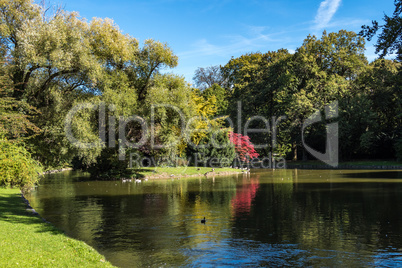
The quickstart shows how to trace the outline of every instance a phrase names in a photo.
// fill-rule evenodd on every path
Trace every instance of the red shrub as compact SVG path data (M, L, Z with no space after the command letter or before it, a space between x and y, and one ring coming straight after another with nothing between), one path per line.
M229 132L229 136L230 140L235 146L235 150L237 154L241 161L247 161L254 158L258 157L259 155L255 150L253 145L250 141L249 137L247 136L243 136L242 134L238 134L233 132Z

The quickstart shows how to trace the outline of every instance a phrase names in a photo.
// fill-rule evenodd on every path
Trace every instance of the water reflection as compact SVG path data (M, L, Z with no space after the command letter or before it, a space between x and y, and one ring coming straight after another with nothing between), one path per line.
M151 181L140 183L102 182L88 181L83 173L71 172L51 175L44 180L39 188L29 196L32 205L41 215L71 236L85 241L96 248L114 264L122 267L143 266L220 265L287 266L385 266L402 264L402 172L370 171L257 170L249 175L209 178L197 178ZM205 216L208 222L204 225L199 222Z
M232 200L231 202L232 204L234 215L235 217L239 217L242 214L249 214L251 209L252 203L259 187L259 175L257 175L251 179L247 178L243 178L242 180L242 184L238 185L236 190L236 194Z

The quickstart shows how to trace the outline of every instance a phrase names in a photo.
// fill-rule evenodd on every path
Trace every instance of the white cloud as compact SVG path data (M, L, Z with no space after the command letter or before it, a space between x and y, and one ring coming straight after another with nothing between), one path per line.
M370 20L364 19L344 18L343 19L331 21L331 22L327 24L327 28L338 28L357 29L358 32L363 24L364 25L365 25L370 23Z
M322 29L326 27L340 6L341 0L326 0L321 2L315 18L315 28L318 29Z
M265 50L268 44L287 43L291 41L290 37L285 35L287 32L282 32L266 34L263 33L267 27L261 26L246 26L248 32L247 36L239 34L233 35L223 35L219 38L220 44L213 44L205 39L198 40L192 44L192 49L177 54L181 58L189 58L203 56L217 56L221 57L234 56L239 53L243 54L245 53L256 52L262 49ZM275 34L280 37L274 38Z

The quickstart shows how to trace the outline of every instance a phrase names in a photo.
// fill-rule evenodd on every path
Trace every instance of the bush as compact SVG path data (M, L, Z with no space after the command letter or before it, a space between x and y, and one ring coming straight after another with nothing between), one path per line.
M129 177L133 175L131 171L127 169L129 160L129 155L126 155L125 160L119 160L119 151L114 148L107 148L102 150L101 154L96 159L96 163L90 165L86 170L90 173L92 178L103 180L112 180Z
M0 186L5 187L18 187L22 189L27 189L32 187L39 179L39 174L43 172L41 165L31 157L31 154L24 148L22 144L15 143L7 140L2 139L0 142Z
M255 151L254 146L250 141L249 137L247 136L243 136L242 134L238 134L233 132L229 132L229 135L230 143L231 141L234 145L237 156L241 161L245 161L249 162L249 159L257 158L260 155Z
M195 166L225 167L227 167L231 165L235 157L235 149L234 144L230 142L228 132L225 130L220 130L214 133L212 132L208 133L208 136L202 139L198 146L188 146L187 151L187 155L191 164Z

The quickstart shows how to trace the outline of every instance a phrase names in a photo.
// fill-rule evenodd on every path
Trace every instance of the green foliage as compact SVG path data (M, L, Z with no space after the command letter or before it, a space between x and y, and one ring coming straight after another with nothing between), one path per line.
M400 74L401 63L396 61L382 59L378 59L370 64L358 78L355 85L371 100L372 104L371 109L376 115L374 119L376 127L372 129L375 139L375 148L371 148L377 156L383 158L390 158L394 157L394 148L395 139L398 135L402 124L401 109L401 98Z
M68 165L74 157L80 159L86 166L94 164L103 147L93 149L73 146L66 136L64 125L66 116L73 107L86 103L98 104L103 101L108 105L113 105L114 110L109 113L119 119L120 116L145 115L147 107L136 105L139 100L143 105L150 89L158 86L157 77L160 70L176 66L178 59L167 45L150 39L145 41L144 46L140 48L137 40L129 35L124 35L112 20L96 18L89 22L76 13L59 10L52 14L47 13L44 8L28 0L17 1L8 0L0 2L0 30L2 37L0 41L1 55L9 57L1 65L6 77L11 77L10 86L13 99L2 98L0 109L2 113L0 130L10 129L6 137L23 134L35 126L41 130L36 137L30 140L28 146L34 154L48 169ZM74 136L82 142L99 142L97 130L99 120L93 111L82 110L71 120ZM28 125L28 113L8 113L11 111L22 110L22 104L41 115L31 119L33 124ZM22 119L13 124L6 123L16 119ZM133 126L128 126L128 132L132 133Z
M336 100L340 101L341 109L339 118L340 126L340 144L342 157L373 157L377 155L392 157L393 153L390 145L396 135L400 125L400 108L398 63L390 61L375 62L369 65L364 55L364 39L355 33L342 30L335 33L324 33L320 39L309 35L293 55L283 49L272 52L247 54L230 60L222 69L222 73L229 83L229 112L236 125L238 112L237 102L241 101L242 128L246 121L256 115L269 119L273 116L287 116L277 124L276 147L272 149L271 140L272 134L263 120L252 120L248 127L268 130L265 134L249 135L253 143L267 145L259 152L264 153L272 152L297 157L297 148L304 149L301 145L301 127L306 118L316 111L323 110L325 106ZM318 150L324 151L326 132L324 123L311 125L304 132L307 143L314 146L320 144ZM291 151L295 152L293 156L288 155Z
M320 40L317 40L315 36L308 36L304 41L302 46L297 51L300 57L299 60L306 64L306 67L313 68L306 73L312 75L317 74L323 76L323 71L329 75L337 74L342 77L349 78L355 78L360 69L366 65L367 61L364 55L365 45L364 38L351 31L341 30L339 32L327 34L325 30ZM309 69L303 69L307 71Z
M231 59L222 69L223 74L228 81L230 88L229 103L228 112L231 118L235 123L235 129L238 129L237 121L241 119L244 125L247 120L256 115L262 116L266 118L270 118L275 115L282 114L282 111L288 110L288 100L278 99L276 98L289 98L291 82L290 64L292 56L287 50L282 49L272 52L247 54L240 57ZM270 136L268 132L266 135L254 134L249 135L254 144L270 144ZM253 128L266 129L266 123L260 120L255 120L249 123L249 128ZM239 114L238 107L238 101L241 101L241 118L236 118Z
M26 148L26 143L41 130L30 120L39 113L36 109L24 101L15 99L12 95L12 85L4 74L0 79L0 186L7 187L31 188L39 179L39 175L42 171L42 165L34 160Z
M396 52L398 60L401 61L402 59L402 34L401 30L402 24L402 0L395 0L395 9L392 16L384 15L384 25L379 25L378 21L373 21L371 26L363 25L360 34L365 37L370 41L374 36L377 32L377 31L381 29L381 31L378 37L377 42L375 45L376 49L376 53L380 53L380 57L382 58L385 56Z
M98 179L117 179L130 177L133 175L128 169L128 160L122 161L124 160L119 160L118 150L108 148L101 151L101 154L97 158L94 164L90 165L86 170L91 173L91 176Z
M215 95L207 96L195 89L192 95L193 104L195 111L195 117L191 118L190 125L189 123L190 128L187 130L191 133L188 133L190 142L198 145L202 139L208 136L208 133L214 130L219 129L222 123L222 118L213 118L216 113L218 109L217 102Z
M147 97L147 93L149 89L153 84L153 78L159 74L159 70L166 68L172 68L177 66L178 62L178 58L167 45L151 39L146 40L143 48L139 52L133 60L127 69L128 74L133 82L138 92L138 97L139 101L143 101Z
M230 100L232 120L238 114L237 101L242 101L242 123L255 115L259 115L269 119L273 116L286 116L286 120L280 121L277 139L278 145L275 150L283 154L289 151L290 147L301 143L300 134L301 125L307 117L317 110L322 110L325 105L344 96L351 88L351 83L358 75L367 63L364 54L364 39L354 33L342 30L336 33L323 33L320 40L313 36L308 36L294 55L283 49L274 52L247 54L231 60L223 68L223 74L228 80L233 90ZM254 144L265 144L267 152L274 149L270 147L271 134L268 129L267 135L249 135ZM254 120L249 124L249 128L267 129L266 122L259 120ZM326 133L318 126L308 132L307 137L313 139L313 133L321 132L321 136Z
M195 114L192 96L192 90L189 84L181 77L174 75L159 75L155 77L154 84L149 90L145 104L146 109L144 112L144 117L154 122L149 122L148 142L143 149L144 152L155 157L157 162L175 162L176 157L183 153L182 140L186 137L183 131L186 127L187 120ZM154 147L149 144L153 141L156 146ZM159 145L160 149L157 148Z
M0 143L0 186L8 187L31 188L37 182L39 178L39 174L42 172L42 168L40 164L32 158L30 153L24 148L22 144L18 144L1 138Z
M227 167L231 165L234 159L236 154L234 144L230 142L229 138L228 129L223 129L215 132L209 132L207 136L201 140L198 145L193 144L188 146L187 151L187 156L189 157L191 165L200 166L223 167Z
M210 87L209 87L202 91L202 97L203 95L206 99L210 99L214 96L216 100L217 111L216 111L215 115L218 116L223 116L227 114L227 111L229 107L229 102L228 97L229 97L225 89L217 84L214 84Z
M375 132L378 127L376 119L376 114L372 109L372 101L364 94L358 94L342 99L339 103L339 127L340 141L339 146L342 159L349 160L358 157L371 156L375 155L378 141L376 139Z
M300 129L305 119L317 110L321 110L332 101L339 100L342 106L340 114L342 134L341 152L344 157L394 155L394 145L402 124L401 80L400 63L394 61L378 60L369 65L364 55L364 38L345 29L335 33L323 33L322 37L308 36L293 55L284 49L262 53L252 53L233 58L225 65L198 69L194 80L203 91L194 90L180 75L161 74L161 70L177 66L178 58L166 44L150 39L141 46L135 38L124 34L112 20L96 18L88 22L76 13L59 10L51 14L29 0L0 2L0 55L1 59L0 78L0 134L10 140L24 140L26 149L48 169L69 165L73 159L79 160L81 166L100 171L117 170L111 176L124 174L127 163L119 160L118 155L139 152L143 155L156 158L157 162L173 162L187 153L204 155L203 163L216 156L231 158L231 151L216 151L210 148L191 151L187 144L207 144L214 133L222 128L224 120L213 117L229 115L235 125L241 120L242 124L251 119L248 129L266 129L264 134L249 133L252 143L267 145L259 151L266 154L272 152L287 155L301 147ZM326 138L325 124L315 124L306 129L306 141L318 144ZM271 144L273 134L264 120L253 118L256 114L269 120L274 116L287 116L277 124L276 145ZM385 20L393 25L383 27L384 34L392 34L388 30L397 25L400 17L400 1L396 1L394 17ZM72 135L82 143L92 143L97 146L75 146L66 135L65 122L71 123ZM105 137L115 148L106 148L99 135L99 125L105 126ZM119 146L138 143L143 137L147 141L137 148L119 148ZM104 105L107 116L104 121L94 109ZM66 117L73 108L82 105L88 105L88 109L80 109L74 116ZM398 48L400 34L391 44L383 53ZM119 130L119 123L131 118L124 130ZM237 102L241 100L241 118L237 118L239 111ZM132 120L134 114L141 117L140 121Z
M40 130L35 124L31 122L32 118L38 113L36 109L28 104L24 101L17 100L11 96L10 91L5 88L0 88L0 136L4 136L8 139L14 139L18 140L25 139L29 138L37 134Z

